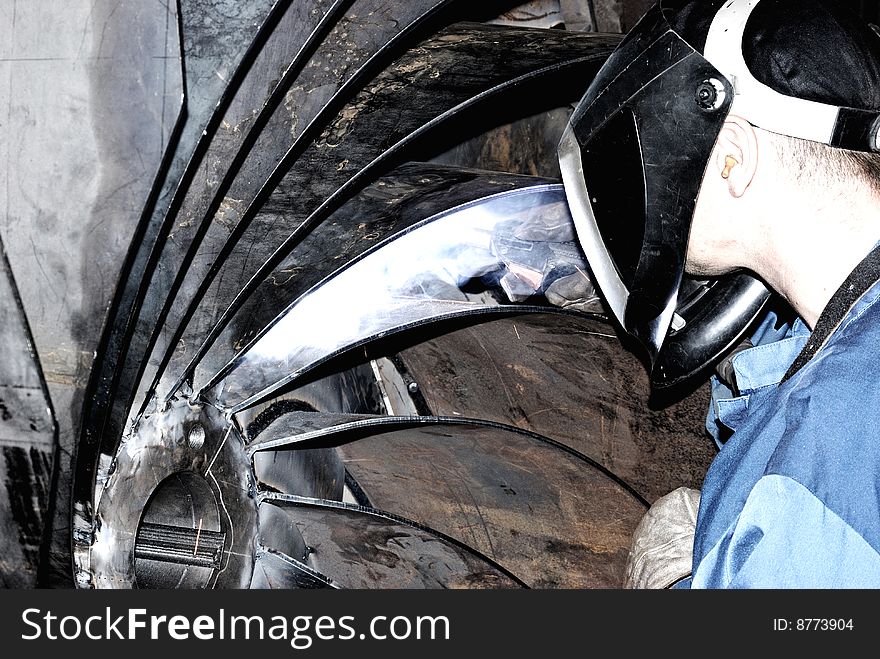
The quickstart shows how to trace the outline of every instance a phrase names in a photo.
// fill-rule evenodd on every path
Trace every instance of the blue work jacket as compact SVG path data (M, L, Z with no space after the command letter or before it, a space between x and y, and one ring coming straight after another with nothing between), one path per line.
M732 361L736 385L733 392L715 378L707 427L722 446L704 481L695 539L692 577L677 587L708 588L848 588L880 587L880 303L880 250L875 250L854 272L825 309L812 335L801 322L778 327L774 316L767 318L754 339L756 346L737 354Z

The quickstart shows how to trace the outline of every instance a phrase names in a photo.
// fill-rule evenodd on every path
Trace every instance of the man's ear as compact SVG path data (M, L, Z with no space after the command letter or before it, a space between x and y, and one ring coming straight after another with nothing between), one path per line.
M758 145L757 136L753 127L750 123L736 115L730 115L726 120L717 141L709 174L726 179L729 192L734 197L738 198L743 196L751 184L757 171L758 151Z

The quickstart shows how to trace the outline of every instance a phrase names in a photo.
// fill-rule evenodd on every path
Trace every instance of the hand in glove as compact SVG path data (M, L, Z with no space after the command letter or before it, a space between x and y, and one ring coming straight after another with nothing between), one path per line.
M634 533L625 573L624 587L635 589L661 589L668 588L692 574L693 544L700 498L700 491L682 487L659 499L651 506Z

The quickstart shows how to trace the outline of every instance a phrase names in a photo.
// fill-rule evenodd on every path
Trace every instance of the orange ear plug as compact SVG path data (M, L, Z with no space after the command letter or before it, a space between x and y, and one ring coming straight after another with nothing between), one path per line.
M732 169L735 165L739 164L737 160L732 156L728 155L725 159L725 166L721 174L722 178L727 179L729 178Z

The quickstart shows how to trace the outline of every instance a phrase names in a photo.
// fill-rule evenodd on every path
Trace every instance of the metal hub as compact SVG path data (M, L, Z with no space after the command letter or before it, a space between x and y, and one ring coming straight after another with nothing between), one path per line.
M171 588L204 585L214 571L221 568L226 533L222 531L219 506L208 481L199 474L191 472L181 472L168 477L157 486L145 510L138 528L135 544L135 574L138 587Z
M174 401L165 411L143 417L132 432L124 438L113 460L103 463L96 493L97 508L90 546L78 549L79 579L94 587L202 588L207 587L248 587L251 578L257 513L256 489L250 460L245 452L243 439L234 426L213 407L192 406L186 401Z

